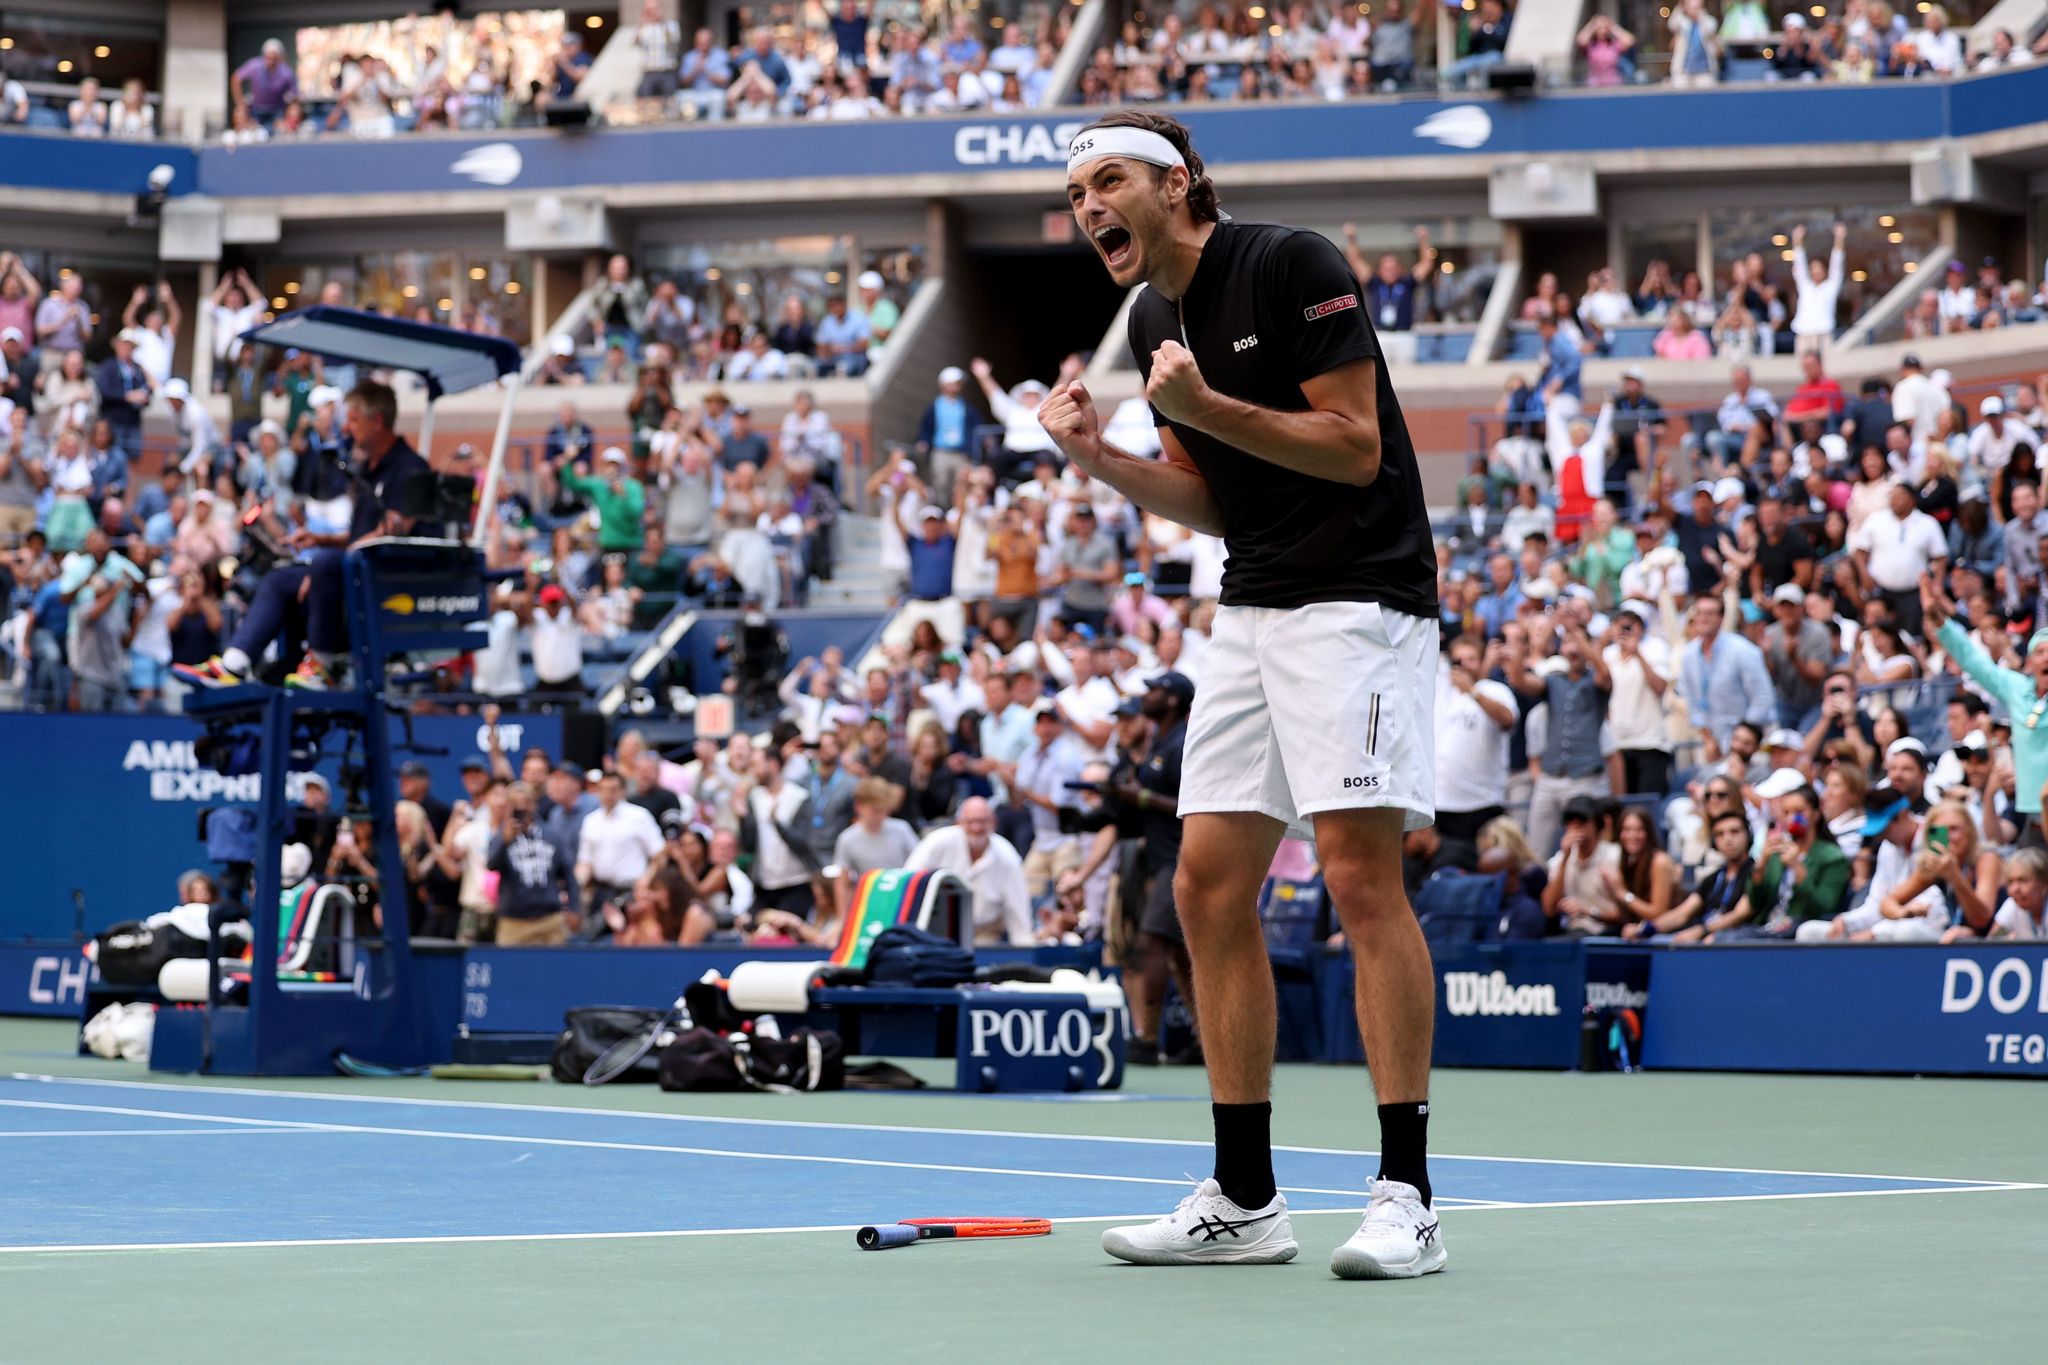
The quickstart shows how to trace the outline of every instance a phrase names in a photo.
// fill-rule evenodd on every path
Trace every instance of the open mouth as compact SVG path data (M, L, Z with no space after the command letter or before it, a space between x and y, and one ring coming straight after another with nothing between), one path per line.
M1109 267L1115 269L1128 261L1133 248L1133 240L1129 231L1121 226L1106 225L1096 230L1093 239Z

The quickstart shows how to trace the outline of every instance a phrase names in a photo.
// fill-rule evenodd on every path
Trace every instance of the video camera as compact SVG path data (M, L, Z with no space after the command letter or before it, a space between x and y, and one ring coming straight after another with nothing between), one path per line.
M429 525L442 527L446 535L455 536L469 523L475 507L476 480L466 475L449 475L427 471L411 475L402 482L398 491L397 508L399 514Z

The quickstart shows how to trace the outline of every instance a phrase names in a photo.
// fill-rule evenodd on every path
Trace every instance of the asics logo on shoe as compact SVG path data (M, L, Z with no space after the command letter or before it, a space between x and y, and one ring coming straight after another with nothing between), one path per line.
M1190 1233L1199 1232L1204 1234L1203 1241L1215 1242L1226 1233L1235 1238L1242 1238L1242 1229L1279 1216L1277 1212L1237 1221L1233 1221L1217 1217L1205 1216L1190 1228Z
M1437 1241L1440 1223L1433 1221L1425 1225L1419 1225L1415 1231L1419 1246L1426 1248Z

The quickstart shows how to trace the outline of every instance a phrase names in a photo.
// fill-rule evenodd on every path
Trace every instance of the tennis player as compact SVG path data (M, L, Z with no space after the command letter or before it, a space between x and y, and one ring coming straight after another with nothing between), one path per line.
M1213 1095L1215 1175L1156 1223L1107 1231L1103 1247L1116 1258L1145 1264L1284 1263L1299 1251L1272 1167L1270 1083L1276 1024L1275 989L1254 905L1282 834L1316 838L1327 889L1357 962L1357 1014L1379 1102L1381 1165L1360 1230L1333 1254L1332 1269L1345 1278L1410 1278L1441 1269L1446 1261L1425 1163L1433 1005L1432 962L1402 887L1402 835L1433 822L1433 705L1438 636L1433 550L1415 456L1355 280L1338 248L1317 233L1227 219L1185 128L1172 118L1136 111L1112 113L1078 132L1069 147L1067 192L1075 216L1119 286L1146 286L1130 311L1129 334L1164 451L1156 461L1110 447L1087 389L1075 382L1053 390L1038 417L1068 459L1150 511L1225 540L1229 562L1187 736L1179 809L1186 823L1174 894L1194 969L1198 1018Z

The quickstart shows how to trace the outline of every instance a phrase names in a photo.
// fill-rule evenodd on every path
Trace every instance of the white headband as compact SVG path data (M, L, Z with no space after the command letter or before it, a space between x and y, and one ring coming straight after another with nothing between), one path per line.
M1121 126L1111 126L1085 130L1076 136L1070 146L1067 167L1070 176L1082 165L1095 160L1113 156L1125 157L1164 168L1185 167L1185 160L1166 137L1148 130Z

